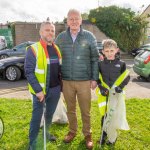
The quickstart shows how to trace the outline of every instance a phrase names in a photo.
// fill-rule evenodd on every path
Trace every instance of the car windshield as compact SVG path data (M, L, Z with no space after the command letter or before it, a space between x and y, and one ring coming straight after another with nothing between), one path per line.
M145 59L145 57L146 59L149 54L150 56L150 51L145 51L139 54L140 57Z
M20 48L26 44L27 43L24 43L20 44L14 47L13 49L17 49Z

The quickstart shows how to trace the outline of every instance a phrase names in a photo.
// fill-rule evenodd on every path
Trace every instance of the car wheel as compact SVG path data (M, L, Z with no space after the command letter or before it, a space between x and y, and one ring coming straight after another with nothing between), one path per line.
M20 69L15 66L11 66L7 68L5 74L6 78L10 81L12 81L19 80L21 76L21 71L19 70Z
M0 59L3 59L8 58L8 55L2 55L1 54Z

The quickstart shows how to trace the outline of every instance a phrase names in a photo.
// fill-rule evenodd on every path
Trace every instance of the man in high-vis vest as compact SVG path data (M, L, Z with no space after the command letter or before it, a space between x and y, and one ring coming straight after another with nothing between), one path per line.
M55 37L55 27L52 23L48 22L43 22L41 25L40 30L39 32L41 37L40 41L39 41L27 48L27 51L25 59L25 74L28 82L29 88L29 90L32 96L33 104L32 118L30 123L29 138L30 139L29 148L31 150L36 149L36 141L40 127L41 118L43 113L43 107L44 101L46 104L46 135L48 140L52 141L56 141L56 137L49 133L48 134L48 130L52 120L53 115L55 111L58 101L60 97L61 87L60 85L61 81L60 76L61 54L59 49L53 42L53 41Z
M117 103L122 99L118 99L119 96L119 98L123 97L123 89L125 85L127 85L130 79L129 72L126 68L126 66L125 62L121 61L119 57L116 57L116 55L118 51L117 43L113 40L109 39L103 41L103 49L102 51L104 55L104 60L99 61L98 65L99 67L99 74L100 74L98 82L98 87L96 90L96 92L98 96L98 103L100 111L100 113L102 117L101 123L102 129L102 135L100 141L99 141L101 145L104 145L106 141L107 135L108 137L108 139L107 144L111 145L115 143L117 138L116 135L115 136L110 142L109 137L107 130L104 130L103 125L104 124L105 126L105 121L103 120L106 120L109 122L112 118L112 116L116 110L114 109L118 109L117 107ZM127 125L126 128L127 129L128 129L128 125L126 119L126 114L125 116L124 114L125 118L123 121L123 123ZM110 127L110 131L114 132L115 135L116 134L116 130L114 131L111 129L114 127ZM123 101L123 103L125 109L125 104ZM118 96L114 98L115 95L117 95ZM119 112L120 114L123 112ZM110 112L113 111L115 111L114 112ZM114 106L115 104L115 108ZM107 116L106 114L107 112ZM105 115L105 119L104 118Z

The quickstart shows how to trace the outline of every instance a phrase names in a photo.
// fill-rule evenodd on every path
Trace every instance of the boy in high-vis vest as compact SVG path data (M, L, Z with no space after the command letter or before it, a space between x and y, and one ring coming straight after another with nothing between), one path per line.
M125 62L121 61L120 58L116 57L116 55L118 51L117 43L113 40L112 39L108 39L103 41L103 49L102 51L104 55L104 60L99 61L99 75L100 73L99 80L96 82L98 83L98 87L96 91L98 96L98 103L100 111L100 113L102 117L101 121L102 131L102 135L99 141L100 145L104 145L105 143L110 145L115 144L117 137L117 129L122 129L127 130L129 129L128 124L126 120L124 97L124 93L123 89L125 85L127 85L130 79L129 72L126 68L126 66ZM119 108L121 103L124 109L124 112L117 112L119 111L123 111ZM124 116L123 118L118 118L120 114ZM120 122L124 125L125 126L120 126ZM106 143L106 141L107 137L108 139ZM118 120L116 119L119 119L119 123Z

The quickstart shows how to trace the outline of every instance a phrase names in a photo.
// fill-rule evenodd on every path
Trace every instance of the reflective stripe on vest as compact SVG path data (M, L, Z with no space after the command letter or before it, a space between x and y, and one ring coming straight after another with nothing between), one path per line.
M47 71L47 65L50 64L50 60L49 56L46 55L47 52L48 54L47 50L44 49L40 42L38 42L32 45L31 46L32 50L34 50L34 55L35 53L36 60L35 75L38 81L42 88L44 94L46 94L46 87ZM57 54L60 61L62 59L60 51L58 47L54 44L53 44L55 49L56 49ZM32 85L28 84L29 88L29 91L33 94L35 94L35 92L31 86Z
M115 87L120 85L129 74L129 70L126 69L118 78L115 82L113 86L112 87L112 88L116 88Z
M57 45L53 44L55 49L56 49L57 54L59 59L59 63L61 66L62 62L62 57L59 47Z
M96 94L98 97L98 104L100 112L101 115L104 116L106 111L107 111L106 108L106 98L108 97L101 95L100 89L97 87L96 90ZM120 85L128 75L129 74L129 70L126 69L118 78L113 85L111 89L115 88L115 87ZM101 82L101 85L106 88L110 90L110 87L103 81L102 76L100 73L99 78ZM109 100L109 97L108 98Z

